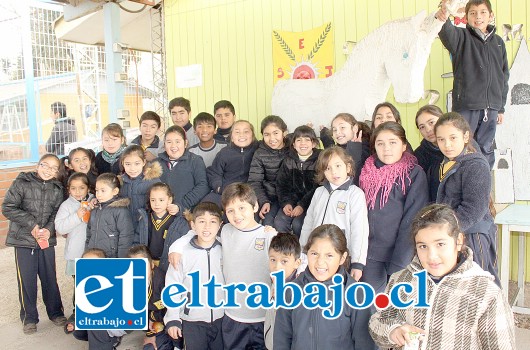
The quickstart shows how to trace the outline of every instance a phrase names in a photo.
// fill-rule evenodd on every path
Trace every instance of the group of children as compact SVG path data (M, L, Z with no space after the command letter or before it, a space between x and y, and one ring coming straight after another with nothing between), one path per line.
M81 148L73 149L65 160L48 153L40 159L35 172L21 173L6 194L2 210L11 223L6 245L15 247L21 316L24 334L36 333L38 320L36 276L40 276L48 318L79 339L88 340L91 348L113 349L124 332L74 330L75 313L66 320L55 275L56 233L66 237L66 273L75 277L75 259L82 257L147 257L152 263L149 300L150 320L144 343L145 348L165 349L185 345L186 349L290 349L323 348L349 349L396 348L417 340L421 348L436 349L449 344L456 349L514 348L513 318L499 287L496 265L496 231L490 206L490 164L483 154L490 155L491 118L498 112L502 122L503 97L487 93L493 102L483 109L478 100L468 103L457 89L454 107L468 112L444 114L433 104L420 108L415 122L424 139L415 151L408 143L398 110L388 101L375 106L370 127L344 112L332 118L330 129L321 126L320 141L311 125L299 126L289 135L284 121L278 116L266 116L259 127L264 140L257 142L252 123L236 119L235 107L227 100L216 102L213 115L202 111L191 121L191 102L179 96L168 104L173 124L159 137L161 118L154 112L145 112L140 119L140 135L127 147L122 128L114 123L103 128L101 153ZM235 293L242 308L161 308L160 293L164 285L179 283L192 287L188 273L201 270L204 283L215 275L217 283L275 284L269 273L284 270L285 282L293 281L302 287L313 282L329 287L335 274L343 275L344 288L360 281L368 283L379 294L403 282L417 283L413 273L425 269L428 273L427 285L430 307L425 309L390 307L381 310L345 307L338 319L325 319L319 309L253 309L242 303L248 292ZM482 24L493 15L488 0L471 0L465 8L471 27L461 31L446 24L439 35L447 48L471 51L469 40L496 40L492 28ZM436 17L445 22L447 13L444 1ZM414 299L416 291L399 294L402 301ZM462 78L461 66L455 62L455 81ZM463 307L470 311L457 315Z

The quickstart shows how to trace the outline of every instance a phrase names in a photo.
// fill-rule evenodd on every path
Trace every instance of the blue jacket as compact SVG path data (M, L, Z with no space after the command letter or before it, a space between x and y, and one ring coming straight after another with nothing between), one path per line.
M211 166L207 168L208 183L215 193L221 194L226 186L236 182L247 182L249 174L252 158L258 146L258 142L253 142L248 146L243 148L236 146L232 143L220 150L216 156Z
M181 212L187 209L191 209L201 201L210 191L208 184L204 162L201 157L185 150L183 154L179 159L177 164L171 169L169 169L169 157L166 152L161 153L157 160L162 167L163 173L160 180L169 185L174 196L173 203L177 204Z
M341 315L335 319L324 319L321 308L308 309L301 305L293 309L287 309L281 308L277 310L274 328L273 343L274 350L307 350L316 349L351 350L366 350L377 349L369 333L368 322L373 312L372 308L360 309L354 309L344 302L344 307ZM303 289L307 284L317 282L329 287L333 281L318 282L307 268L294 282ZM342 275L344 279L344 289L357 282L341 267L337 273ZM291 296L288 289L286 299L290 301ZM332 298L332 293L328 290L328 299Z
M148 201L147 194L151 186L155 183L160 182L160 177L162 174L162 168L159 162L154 162L147 165L144 170L143 174L133 179L132 179L125 173L120 177L123 183L119 193L120 197L130 198L129 208L133 221L133 225L135 229L138 221L138 210L142 208L146 208L147 202Z
M167 271L168 265L168 257L169 247L178 239L186 234L190 229L189 223L183 216L181 212L175 214L175 218L169 228L164 243L164 247L160 261L159 266L163 271ZM138 209L138 221L136 227L134 238L134 245L140 244L141 245L148 245L149 235L149 213L144 209Z
M469 24L464 28L455 27L448 19L439 33L440 39L452 56L452 63L454 76L452 98L452 107L454 111L471 110L477 110L489 108L503 113L508 91L509 70L506 49L505 45L501 37L495 34L495 26L489 25L487 29L489 34L484 41Z
M491 180L489 164L481 152L473 152L475 153L462 154L455 158L456 163L439 184L436 203L445 203L452 207L456 214L461 230L465 233L481 233L488 234L496 231L496 227L489 209L489 205L491 185Z

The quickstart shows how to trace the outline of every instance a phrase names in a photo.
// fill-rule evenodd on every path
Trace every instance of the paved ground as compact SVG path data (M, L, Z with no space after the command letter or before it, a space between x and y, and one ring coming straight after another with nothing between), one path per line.
M88 349L88 344L76 340L70 335L64 334L62 327L55 326L46 318L43 304L40 301L39 312L41 318L37 333L29 336L23 334L18 314L19 308L13 248L0 249L0 284L2 292L0 294L0 336L1 342L0 349L18 349L22 350L29 349L55 350L60 349ZM70 315L73 286L73 282L71 278L64 275L64 262L63 257L64 239L59 239L59 244L56 249L58 268L58 281L62 296L66 316ZM142 349L143 332L136 331L124 337L120 350ZM530 341L530 330L517 328L516 333L518 350L528 348Z

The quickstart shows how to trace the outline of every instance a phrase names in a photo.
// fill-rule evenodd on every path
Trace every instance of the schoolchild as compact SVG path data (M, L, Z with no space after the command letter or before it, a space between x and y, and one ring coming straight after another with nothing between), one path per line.
M288 154L282 163L276 179L276 188L280 209L277 214L274 221L274 228L279 232L292 232L300 237L303 222L314 192L318 185L315 179L315 167L320 151L317 147L318 140L313 129L308 126L299 126L294 131Z
M134 242L148 247L155 265L159 266L163 271L167 271L168 263L168 253L170 245L189 231L189 225L182 212L179 212L173 215L169 213L169 207L173 202L173 195L170 188L167 184L161 182L157 182L150 187L146 195L148 199L147 210L143 208L138 210L139 218L135 234Z
M411 307L397 308L391 305L384 310L380 310L372 316L369 324L370 332L377 345L383 348L398 348L408 343L409 348L433 350L443 348L459 350L498 349L516 349L515 330L512 311L502 292L494 282L493 276L479 267L473 260L473 251L465 246L464 235L459 227L459 221L448 205L433 204L421 210L414 219L411 228L411 234L415 244L415 257L407 268L393 274L386 289L387 293L399 283L408 283L413 285L411 294L400 291L399 297L404 303L411 302ZM413 300L418 300L418 292L426 287L429 308L413 307ZM426 286L419 289L418 279L415 275L423 270L427 271ZM414 340L410 338L413 332L420 337Z
M429 191L429 202L435 202L439 183L438 171L444 157L437 144L436 137L434 130L434 126L443 113L441 109L435 105L425 105L418 110L416 114L416 125L420 132L423 138L419 146L414 150L414 154L418 160L418 164L423 168L427 176Z
M85 248L87 224L90 216L90 208L89 203L93 197L89 190L89 182L86 174L77 172L71 175L68 180L67 187L70 195L68 199L61 204L55 218L55 226L58 233L66 238L64 253L64 257L66 261L66 275L71 276L75 279L75 259L81 258ZM65 333L69 334L74 331L75 315L75 301L74 304L74 310L68 321L65 325Z
M503 39L495 33L494 16L490 0L469 0L465 7L466 28L459 28L453 25L448 18L446 1L442 1L440 10L434 15L440 21L445 22L439 34L440 39L445 47L451 54L454 77L452 95L452 110L462 115L470 125L471 133L476 140L488 162L491 170L494 163L494 154L493 145L497 124L502 124L504 117L504 112L508 91L509 72L506 48Z
M284 142L287 135L287 126L281 118L270 114L261 121L261 132L263 136L263 140L259 142L258 147L254 153L250 167L248 182L253 188L258 198L258 202L260 207L259 218L263 220L262 225L274 226L274 219L279 209L279 205L276 190L276 179L281 163L286 156L289 149Z
M409 239L410 225L416 213L428 203L428 189L426 175L422 168L418 165L415 157L407 151L407 142L405 131L402 126L395 122L384 122L376 128L372 136L372 146L377 152L367 159L361 172L360 185L365 194L368 208L368 216L370 233L369 237L367 263L364 269L362 281L369 283L378 293L383 291L390 275L406 267L413 257L413 247Z
M80 147L70 150L68 157L63 157L61 161L65 170L65 175L63 181L63 185L66 190L68 189L67 183L69 178L72 174L77 172L86 174L89 182L89 192L93 194L95 193L95 185L98 174L95 165L95 154L93 150ZM68 198L70 194L65 191L66 198Z
M203 202L194 207L191 223L192 229L183 241L181 259L176 269L170 264L166 276L166 286L178 283L186 286L188 290L192 289L192 280L188 273L199 271L201 278L200 284L206 283L215 275L216 283L224 284L224 280L222 268L222 249L221 244L217 239L217 234L221 226L221 211L216 204L209 202ZM188 308L184 305L176 308L169 308L164 318L169 336L176 340L184 337L187 350L218 349L223 350L223 340L222 327L224 312L222 308L212 309L207 306L208 295L202 294L200 302L206 306L199 308ZM215 296L216 300L224 299L224 293L218 288ZM180 301L175 298L174 302Z
M300 244L296 236L289 233L278 233L271 241L269 249L269 269L271 273L282 271L284 272L284 283L292 282L296 277L298 269L301 263L301 249ZM268 350L273 350L273 338L275 321L277 310L278 309L272 308L266 310L264 329L265 345ZM272 278L272 287L277 282Z
M186 138L188 141L187 147L193 146L199 142L199 140L190 121L191 113L191 108L190 101L183 97L179 97L172 99L169 103L168 108L174 125L176 125L184 129L186 134Z
M113 173L117 175L121 174L121 171L119 159L126 147L126 141L123 130L119 124L111 123L106 126L102 131L102 144L103 150L96 155L95 164L98 174L109 173Z
M64 326L66 321L56 276L55 248L57 241L54 221L58 210L63 200L63 187L61 181L62 168L59 159L54 154L47 154L41 157L35 171L29 172L21 172L13 182L6 193L2 206L2 213L9 221L9 229L6 240L6 246L15 247L15 258L20 306L20 319L23 324L23 333L32 334L36 332L39 319L37 307L37 276L39 277L48 318L57 326Z
M248 184L240 183L233 183L224 190L222 196L222 205L229 222L223 226L220 236L222 240L222 249L223 273L226 284L239 283L251 284L257 282L270 285L270 277L268 267L268 253L271 240L276 234L276 230L268 230L262 225L256 222L255 215L259 209L256 195ZM249 294L248 292L236 293L235 302L242 306L240 308L226 309L222 324L223 343L225 349L265 349L264 338L264 331L265 309L252 309L247 306L245 301ZM190 232L170 247L169 259L174 268L179 263L178 254L182 252L180 243L189 237Z
M164 323L164 319L167 309L161 300L161 295L165 285L165 273L154 263L149 250L145 245L135 245L128 250L127 258L145 258L148 262L147 276L148 284L148 320L149 326L145 333L143 341L143 350L173 350L174 348L172 340L166 332L166 328Z
M145 153L142 147L138 145L131 145L126 148L120 158L121 165L125 172L121 176L122 184L119 193L121 197L130 199L129 208L133 222L133 227L136 229L139 218L138 210L145 208L147 201L147 193L149 189L154 183L159 182L162 174L162 168L159 162L146 163ZM140 244L136 240L135 244Z
M435 132L439 148L444 155L444 160L439 169L440 184L438 189L436 202L448 204L455 211L461 230L466 234L466 243L473 252L473 259L485 270L491 273L495 278L496 283L500 285L497 270L496 235L497 229L490 208L491 179L489 165L481 152L477 152L470 142L471 134L469 124L459 113L451 112L443 115L435 125Z
M127 252L133 242L134 232L132 218L128 207L130 200L127 198L119 198L120 183L116 175L109 173L105 173L98 176L96 183L96 196L98 203L91 212L87 228L86 249L93 248L97 248L102 249L108 258L121 258L126 257Z
M353 183L353 176L355 170L352 158L339 145L324 150L320 153L316 166L316 181L323 185L316 189L308 209L301 232L300 243L304 247L313 229L323 224L334 224L343 230L346 238L351 260L351 274L357 282L361 278L366 261L369 231L368 222L368 215L365 195L362 190Z
M186 137L186 132L179 126L175 125L170 127L166 130L164 139L165 145L165 151L159 155L158 161L162 167L163 172L161 177L161 181L169 185L173 194L173 205L169 207L169 211L172 215L178 212L183 212L187 209L191 209L201 201L208 193L209 189L204 162L201 157L195 154L191 153L187 150L188 143Z
M363 131L359 129L358 123L352 115L347 113L339 113L332 121L331 126L333 137L337 145L345 149L348 154L352 157L355 165L354 184L358 186L360 173L365 161L370 155L370 147L369 138L363 138Z
M236 114L235 109L233 105L230 101L224 100L220 100L214 104L214 116L216 120L217 124L217 131L214 138L219 141L223 141L230 144L231 129L236 119Z
M189 147L189 151L202 157L206 167L211 166L216 156L221 149L228 145L223 141L216 140L214 137L216 130L216 119L210 114L205 112L201 112L193 119L193 126L196 134L199 139L198 143Z
M277 312L274 330L274 350L303 349L364 349L377 349L368 331L368 322L372 312L371 308L355 309L349 306L344 301L344 307L340 315L333 319L325 318L322 314L322 308L309 309L301 305L293 309L279 308ZM294 282L303 288L310 283L316 283L324 285L327 289L327 298L331 297L332 293L329 288L333 283L332 279L334 275L339 274L344 278L343 287L345 289L356 282L348 273L348 267L343 266L349 262L346 238L340 228L331 224L326 224L318 227L312 232L304 248L304 252L308 257L308 266Z
M139 121L140 123L140 132L141 134L131 141L131 144L137 145L141 146L145 154L145 158L149 163L158 157L159 148L164 146L157 134L159 132L161 125L161 119L159 115L155 112L151 111L145 111L141 116Z
M253 126L247 120L239 120L232 125L231 130L231 143L226 147L220 150L216 156L211 166L207 168L208 182L212 191L204 200L216 203L220 206L221 202L221 194L226 187L232 183L239 182L247 182L248 180L251 163L253 155L258 146L258 142L256 141Z

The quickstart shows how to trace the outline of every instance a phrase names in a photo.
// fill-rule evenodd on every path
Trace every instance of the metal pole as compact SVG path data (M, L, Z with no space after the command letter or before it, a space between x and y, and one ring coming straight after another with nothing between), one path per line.
M117 111L124 108L124 87L123 83L115 81L115 73L120 73L122 70L122 56L121 52L114 52L113 47L113 43L119 43L121 39L120 16L120 11L119 7L116 3L108 2L103 7L104 14L105 48L108 98L108 119L111 124L117 122Z
M23 17L22 33L23 37L23 56L24 74L26 89L27 108L26 109L28 121L30 140L30 161L35 162L39 161L39 142L37 120L37 114L35 100L36 101L34 71L32 45L33 41L31 37L31 8L29 3L24 8L22 17Z

